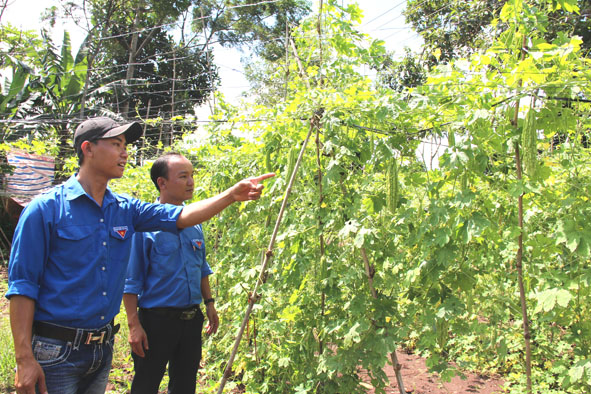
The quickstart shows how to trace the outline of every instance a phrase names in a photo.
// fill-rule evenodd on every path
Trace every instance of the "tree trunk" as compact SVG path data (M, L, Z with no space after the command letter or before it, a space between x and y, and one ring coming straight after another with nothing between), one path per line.
M140 22L143 8L143 1L139 1L137 6L135 10L135 16L133 24L131 29L132 33L132 38L129 53L128 64L125 81L125 85L127 89L129 89L130 83L134 75L135 69L135 63L137 55L137 51L139 35L137 30ZM123 109L123 115L126 119L131 117L129 115L129 110L131 95L127 94Z

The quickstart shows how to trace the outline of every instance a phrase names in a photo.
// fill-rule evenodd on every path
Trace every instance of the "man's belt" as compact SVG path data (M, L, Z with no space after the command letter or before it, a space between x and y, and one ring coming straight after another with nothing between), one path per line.
M39 336L61 340L68 342L74 342L76 339L77 333L79 329L59 326L43 322L35 321L33 324L33 333ZM107 341L119 331L120 325L114 325L114 319L106 326L96 330L90 330L82 329L82 334L81 343L86 344L101 344ZM111 327L111 332L109 335L109 327Z
M199 306L195 305L187 308L159 307L153 308L139 308L145 312L152 313L157 315L164 316L171 319L190 320L194 319L200 311Z

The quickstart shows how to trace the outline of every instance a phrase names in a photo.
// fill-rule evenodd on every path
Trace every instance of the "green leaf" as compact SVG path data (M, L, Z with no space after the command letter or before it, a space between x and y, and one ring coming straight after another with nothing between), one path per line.
M449 228L439 228L434 231L434 242L440 246L444 246L446 244L450 241L450 237L451 231Z
M556 296L556 301L559 306L566 308L572 298L572 294L568 291L563 289L561 289L557 291Z
M581 256L586 258L590 256L591 256L591 246L588 238L584 236L581 236L579 244L576 250L576 253Z
M563 289L558 289L554 288L552 289L548 289L538 293L533 297L537 298L538 303L533 313L548 312L553 310L557 305L561 307L566 308L570 302L572 298L572 294L567 290Z
M8 89L8 93L0 103L0 113L4 113L5 110L9 102L17 97L21 93L30 74L29 69L24 67L23 68L20 64L16 66L13 72L12 79L10 85Z
M309 392L309 390L305 387L303 383L301 384L295 388L295 394L308 394Z
M568 12L573 13L577 13L577 15L580 11L580 8L579 8L576 0L558 0L558 2L563 9Z
M587 374L588 376L591 375L591 360L584 359L586 360L581 360L576 363L574 367L570 369L568 374L571 379L571 383L576 383L583 379L584 375Z
M538 303L533 313L538 313L542 311L547 312L551 311L554 307L556 303L556 296L555 289L551 289L538 293L536 296Z
M517 182L511 184L509 189L509 193L512 197L517 198L527 192L527 189L525 185L521 180Z
M287 367L290 365L291 361L290 357L281 357L278 361L277 365L280 367Z
M556 244L558 245L564 243L568 249L572 252L576 250L579 244L581 238L581 234L577 231L576 224L574 220L568 219L564 221L561 220L557 222L556 237Z
M358 322L353 325L349 331L344 337L344 343L346 346L350 346L354 343L358 343L361 339L360 334L361 330L361 326Z
M357 233L355 237L353 242L355 247L359 249L359 248L363 247L365 234L364 233L364 232L359 231L361 232Z

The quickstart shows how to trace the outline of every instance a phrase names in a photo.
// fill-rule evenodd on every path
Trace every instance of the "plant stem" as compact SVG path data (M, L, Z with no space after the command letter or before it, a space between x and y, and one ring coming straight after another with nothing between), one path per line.
M529 323L527 309L524 283L523 282L523 218L523 192L518 198L518 225L521 230L518 239L518 249L516 259L516 266L518 273L518 280L522 313L524 336L525 341L526 359L527 392L532 394L531 369L531 351ZM522 181L522 174L520 152L518 143L515 143L515 156L517 171L517 179Z
M378 299L378 295L373 284L373 278L374 274L373 270L370 265L369 260L365 248L361 246L360 250L364 264L370 290L371 294L374 299ZM402 367L397 358L396 349L390 354L392 363L396 376L398 387L401 394L406 394L402 377L401 370Z

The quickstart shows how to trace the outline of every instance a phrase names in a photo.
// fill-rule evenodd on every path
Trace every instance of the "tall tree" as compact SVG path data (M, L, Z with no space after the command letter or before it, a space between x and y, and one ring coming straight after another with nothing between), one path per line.
M187 0L177 0L169 2L163 2L147 0L136 1L124 0L95 0L79 4L68 2L64 9L71 15L84 13L89 30L94 33L94 46L100 45L100 50L96 51L95 66L91 79L95 87L108 86L112 88L100 90L101 102L112 111L120 113L125 117L130 118L137 114L145 117L149 101L164 118L171 118L175 110L181 113L190 111L195 104L200 104L215 86L217 79L216 69L208 70L209 79L201 77L204 67L209 67L199 46L191 47L177 44L173 35L177 20L190 7L191 2ZM170 103L177 103L175 108Z
M429 65L433 65L471 54L490 42L507 28L507 24L499 22L499 12L508 0L475 0L471 1L455 0L409 0L404 12L406 19L421 36L425 42L425 48L427 52L425 58ZM587 55L591 46L591 20L589 16L591 9L591 0L577 0L578 11L566 2L558 0L533 0L525 2L525 6L544 11L544 17L549 23L538 21L539 25L547 26L544 32L544 37L549 43L561 32L567 31L582 37L583 41L582 49Z
M286 47L285 38L286 28L290 29L299 25L301 20L311 12L310 0L290 0L268 1L244 0L204 0L195 3L194 14L195 28L199 30L206 30L215 33L221 45L228 46L244 46L254 50L256 54L267 60L276 61L284 56ZM204 19L203 15L212 16Z
M304 0L284 0L277 2L253 2L182 0L166 2L151 0L91 0L82 2L63 1L61 10L53 9L48 13L50 21L65 16L79 21L89 31L89 63L91 67L87 82L89 94L95 97L95 112L99 109L121 114L124 118L161 116L164 120L191 112L194 106L202 104L220 82L212 54L211 45L215 41L227 46L247 46L266 58L275 59L285 52L285 42L276 42L279 38L283 39L287 25L296 26L301 16L311 11L308 2Z

